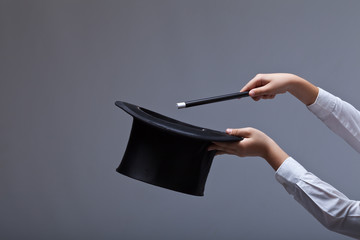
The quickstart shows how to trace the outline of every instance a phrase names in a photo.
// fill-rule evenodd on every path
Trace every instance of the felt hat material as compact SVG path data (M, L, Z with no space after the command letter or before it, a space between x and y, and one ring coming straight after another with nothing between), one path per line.
M208 151L207 148L213 141L222 142L232 142L241 140L243 139L225 134L227 133L199 127L182 122L165 116L141 107L118 100L115 104L133 117L133 123L127 147L120 165L117 169L118 172L132 178L161 187L188 194L199 196L203 196L206 180L216 151Z

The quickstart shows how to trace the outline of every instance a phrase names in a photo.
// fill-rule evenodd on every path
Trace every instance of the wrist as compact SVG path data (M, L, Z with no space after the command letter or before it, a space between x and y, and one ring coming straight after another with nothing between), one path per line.
M274 170L276 171L280 166L289 156L285 151L283 151L271 138L271 142L267 145L265 153L263 157Z
M289 79L287 91L291 94L293 95L305 84L306 80L294 74L291 74L291 77Z
M306 80L302 78L295 75L294 74L294 78L291 79L289 85L288 92L294 96L306 105L310 105L315 102L316 98L318 94L318 88Z

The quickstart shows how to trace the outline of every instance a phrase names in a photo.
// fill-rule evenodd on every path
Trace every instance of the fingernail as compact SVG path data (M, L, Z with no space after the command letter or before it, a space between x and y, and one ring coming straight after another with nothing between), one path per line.
M232 129L226 129L226 133L229 134L233 133L232 132Z
M255 91L253 90L252 89L249 93L250 96L255 96Z

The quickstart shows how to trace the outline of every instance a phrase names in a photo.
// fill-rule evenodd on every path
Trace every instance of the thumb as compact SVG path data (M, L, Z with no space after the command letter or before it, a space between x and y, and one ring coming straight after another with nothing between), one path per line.
M269 90L270 90L268 86L266 85L261 87L260 87L252 89L251 91L250 89L249 95L252 97L256 97L265 95L269 95Z
M230 135L239 137L243 137L247 138L250 137L251 133L250 128L244 128L234 129L228 128L227 130L226 128L226 133Z

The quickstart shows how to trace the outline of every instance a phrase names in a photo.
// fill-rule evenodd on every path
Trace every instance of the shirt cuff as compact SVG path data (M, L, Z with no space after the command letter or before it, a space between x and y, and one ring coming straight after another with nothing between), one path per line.
M336 103L336 97L328 92L318 87L319 91L319 92L317 97L314 103L306 107L310 110L310 111L316 115L319 119L324 120L328 115L332 113L335 107Z
M307 172L307 171L304 167L291 157L288 157L281 165L277 170L275 174L275 177L278 182L283 185L286 190L289 194L294 195L295 190L296 188L296 184L298 183L302 176L304 176Z

